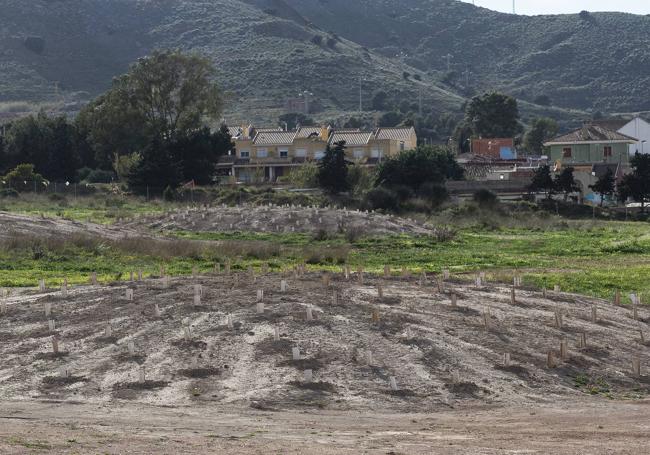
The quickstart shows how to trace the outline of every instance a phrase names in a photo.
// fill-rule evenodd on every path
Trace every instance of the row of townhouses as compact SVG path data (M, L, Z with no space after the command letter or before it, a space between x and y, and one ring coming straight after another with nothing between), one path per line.
M401 151L413 149L417 146L417 136L414 128L381 128L371 131L364 131L357 129L335 129L329 126L317 127L300 127L291 131L285 131L279 128L259 128L250 125L238 127L228 127L236 148L229 154L221 158L218 164L219 174L235 181L247 182L264 180L273 182L289 173L292 169L309 162L315 162L322 159L328 146L344 141L346 146L346 155L350 161L367 166L374 166L384 158L396 155Z

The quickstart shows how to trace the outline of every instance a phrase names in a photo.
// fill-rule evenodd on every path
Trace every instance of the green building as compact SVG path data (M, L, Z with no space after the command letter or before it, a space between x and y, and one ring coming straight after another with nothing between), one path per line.
M621 164L625 165L629 163L629 145L637 143L637 139L631 137L618 132L594 125L586 125L581 128L564 135L555 138L543 144L550 149L550 160L559 168L569 166L576 166L599 163Z

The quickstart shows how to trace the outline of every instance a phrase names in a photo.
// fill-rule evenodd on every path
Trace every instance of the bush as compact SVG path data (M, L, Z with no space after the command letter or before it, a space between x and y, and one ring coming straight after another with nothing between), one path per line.
M384 187L380 186L368 192L365 197L366 206L374 210L384 210L395 211L399 209L400 200L396 192Z
M12 188L3 188L5 189L0 189L0 198L16 197L20 196L18 192Z
M473 200L477 203L480 208L492 208L496 206L498 202L498 199L496 194L486 189L482 189L475 192L473 196Z
M449 196L448 192L445 186L435 182L427 182L420 186L418 193L419 195L430 203L432 208L438 207L444 202L448 200Z
M94 170L90 170L92 171L86 176L85 181L88 183L112 183L116 175L111 171L109 171L98 169Z
M167 186L163 192L162 196L164 201L168 201L170 202L175 200L177 196L177 192L170 186Z
M315 35L311 38L311 42L316 45L321 45L323 41L323 37L320 35Z
M46 182L42 175L34 172L34 164L20 164L6 175L2 179L7 186L19 192L27 192L34 191L34 187L41 190Z

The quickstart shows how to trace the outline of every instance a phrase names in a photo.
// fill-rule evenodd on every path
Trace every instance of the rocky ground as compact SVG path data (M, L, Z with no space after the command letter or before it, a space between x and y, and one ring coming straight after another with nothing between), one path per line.
M161 231L185 230L207 232L231 232L235 231L256 232L279 232L283 233L298 232L314 233L322 231L332 234L356 231L363 235L410 234L437 235L441 234L439 229L419 221L371 212L364 212L349 210L340 210L328 208L284 207L274 206L243 206L229 207L225 206L185 209L161 215L148 216L122 222L120 226L130 229L152 228Z

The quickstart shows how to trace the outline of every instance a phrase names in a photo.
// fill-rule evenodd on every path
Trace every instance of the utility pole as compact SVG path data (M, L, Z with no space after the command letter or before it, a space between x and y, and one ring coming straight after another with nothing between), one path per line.
M470 77L470 75L473 73L469 70L468 66L467 68L463 73L463 74L465 77L466 83L466 87L469 87Z
M448 54L442 58L446 59L447 65L447 71L450 72L451 70L451 60L453 57L454 56L450 54Z
M362 85L363 79L360 75L359 80L359 113L363 112L363 108L362 101L363 103L362 92Z

